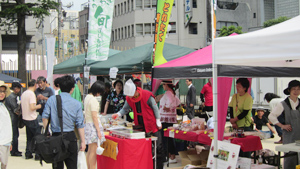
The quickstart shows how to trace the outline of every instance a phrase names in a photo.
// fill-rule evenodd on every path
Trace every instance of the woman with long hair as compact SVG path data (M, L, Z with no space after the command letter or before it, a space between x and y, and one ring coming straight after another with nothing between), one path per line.
M104 83L100 81L96 81L91 87L90 90L90 94L89 94L85 97L84 104L85 118L86 122L85 131L85 141L88 146L88 153L87 151L86 157L88 169L95 169L96 167L96 162L97 158L96 153L98 140L100 140L100 144L102 144L105 140L104 134L103 132L103 128L100 122L99 121L99 110L100 108L99 103L95 97L102 95L104 92Z
M159 110L161 118L162 126L163 129L168 127L173 126L174 122L176 125L177 121L177 117L176 108L181 103L177 96L175 94L174 86L172 83L172 81L163 81L163 87L166 92L165 93L160 100L160 103ZM169 163L175 163L177 162L175 158L176 150L173 138L163 137L164 143L168 142L168 149L170 160L169 158Z

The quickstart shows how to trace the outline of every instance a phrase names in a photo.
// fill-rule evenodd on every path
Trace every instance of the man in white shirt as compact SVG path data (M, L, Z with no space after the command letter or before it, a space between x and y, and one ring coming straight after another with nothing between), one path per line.
M31 142L33 138L35 135L40 133L40 128L37 119L37 114L36 110L41 108L41 104L36 105L37 101L36 100L36 96L34 92L36 89L36 80L33 79L28 82L28 88L21 96L22 115L24 123L26 127L26 132L27 142L25 155L25 159L29 159L33 158L31 150ZM39 161L39 158L36 154L35 159Z

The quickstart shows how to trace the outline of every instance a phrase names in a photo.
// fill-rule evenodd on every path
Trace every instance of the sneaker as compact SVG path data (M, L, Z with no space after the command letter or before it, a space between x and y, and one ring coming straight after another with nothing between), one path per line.
M15 153L11 153L11 156L21 157L22 156L22 152L13 152Z
M173 159L169 159L169 163L172 164L173 163L177 163L176 157L175 159L171 160Z
M25 155L25 159L32 159L33 157L33 155L31 154L29 155Z
M274 144L282 144L282 140L277 141L279 142L274 142Z
M35 160L40 160L40 156L39 155L35 155Z

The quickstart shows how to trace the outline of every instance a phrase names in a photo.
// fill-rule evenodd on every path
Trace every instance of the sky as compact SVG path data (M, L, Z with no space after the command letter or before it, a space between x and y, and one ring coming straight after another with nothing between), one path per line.
M69 8L64 7L65 10L72 10L81 11L81 4L86 3L84 2L88 2L88 0L61 0L61 1L63 5L64 6L65 6L71 2L73 2L73 6L72 7L68 9Z

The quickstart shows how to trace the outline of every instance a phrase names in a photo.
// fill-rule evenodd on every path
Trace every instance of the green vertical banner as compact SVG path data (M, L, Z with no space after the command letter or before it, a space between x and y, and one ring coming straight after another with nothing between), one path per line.
M88 41L88 48L87 59L89 60L102 61L107 60L109 52L110 39L111 35L112 22L112 18L114 6L114 0L91 0L89 4L89 20Z
M173 5L174 0L157 0L157 11L156 18L155 31L154 44L153 48L152 59L151 60L153 65L156 66L167 62L163 55L163 51L165 39L169 22L170 17Z

